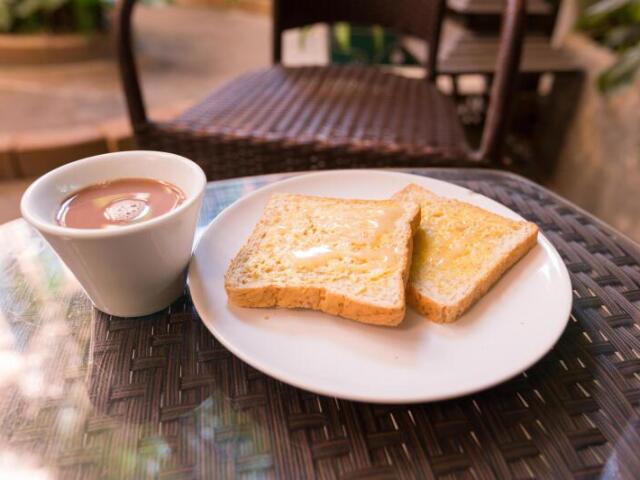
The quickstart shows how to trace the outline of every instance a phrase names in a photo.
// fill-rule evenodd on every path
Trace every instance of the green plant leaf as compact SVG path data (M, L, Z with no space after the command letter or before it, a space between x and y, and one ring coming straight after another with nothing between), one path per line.
M8 0L0 0L0 32L9 32L12 26L13 22L13 16L9 7Z
M68 0L42 0L42 10L50 12L56 10L61 7L65 4L68 3Z
M629 20L636 23L636 24L640 23L640 1L638 0L637 0L633 2L627 7Z
M350 52L351 48L351 29L350 24L343 22L339 22L333 25L333 34L337 45L340 50L344 53Z
M623 53L615 64L600 74L598 81L599 90L605 93L609 93L631 82L640 68L640 42L634 47L629 49Z
M98 5L94 0L71 0L76 27L79 32L88 33L96 30L98 26L97 24L96 9Z
M380 25L375 25L371 27L371 31L374 53L375 58L380 59L382 58L384 54L385 34L384 30Z
M599 37L605 34L613 26L619 24L619 17L624 17L626 12L639 0L599 0L584 9L577 19L577 27L582 30L589 31L595 36Z
M603 15L607 15L624 7L632 3L634 0L600 0L585 9L584 16L591 17Z
M38 12L43 10L43 2L40 0L21 0L16 4L14 9L13 9L15 17L20 18L26 18L32 16Z
M606 32L603 41L608 47L615 49L622 49L626 48L630 45L634 45L640 41L640 23L636 24L626 25L620 25L613 27Z

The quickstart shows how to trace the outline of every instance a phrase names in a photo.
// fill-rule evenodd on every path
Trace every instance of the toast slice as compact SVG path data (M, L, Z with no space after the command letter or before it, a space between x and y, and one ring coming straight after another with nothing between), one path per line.
M275 307L312 309L370 324L394 326L401 322L405 313L405 291L412 254L412 238L419 224L420 209L416 204L393 200L352 200L277 193L270 198L261 218L246 243L231 262L225 276L225 286L230 303L243 307Z
M414 251L407 293L407 302L431 321L442 323L455 321L493 286L505 272L526 254L537 242L538 227L531 222L511 220L467 203L440 197L414 183L395 194L393 198L418 203L421 208L421 224L414 238Z

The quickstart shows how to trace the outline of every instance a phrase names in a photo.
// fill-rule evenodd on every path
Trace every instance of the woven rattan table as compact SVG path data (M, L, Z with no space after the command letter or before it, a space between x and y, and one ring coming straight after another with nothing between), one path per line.
M21 219L0 227L0 468L7 478L18 478L18 473L34 475L19 478L301 478L345 479L416 478L640 478L640 247L554 194L519 177L485 170L422 170L416 172L457 183L500 201L538 224L560 252L571 274L574 296L572 319L557 346L534 367L503 385L472 396L432 404L393 406L362 404L318 396L280 383L249 367L224 349L201 324L187 295L167 310L141 319L114 318L93 310L83 292L42 239ZM204 226L226 206L244 194L284 176L276 175L214 182L208 188L199 226Z

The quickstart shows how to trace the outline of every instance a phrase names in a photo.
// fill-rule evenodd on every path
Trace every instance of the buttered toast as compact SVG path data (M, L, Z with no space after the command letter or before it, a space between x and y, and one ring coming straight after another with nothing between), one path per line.
M405 290L412 254L412 237L420 222L420 209L415 203L398 200L352 200L277 193L269 199L262 216L246 243L231 262L225 276L225 286L230 303L243 307L277 307L314 309L365 323L392 326L399 324L405 315Z
M417 185L411 184L393 196L396 200L411 201L419 204L421 209L421 224L414 238L414 250L409 283L407 287L407 302L433 322L451 322L457 319L495 284L501 276L536 244L538 228L533 223L508 219L461 201L440 197Z

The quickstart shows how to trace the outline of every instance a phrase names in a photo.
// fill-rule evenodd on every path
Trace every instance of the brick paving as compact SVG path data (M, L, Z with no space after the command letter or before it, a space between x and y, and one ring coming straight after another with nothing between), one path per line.
M151 7L139 6L134 17L142 78L149 108L164 108L173 104L196 100L218 85L251 68L257 68L269 64L269 45L270 29L268 17L232 10L219 10L173 7ZM0 78L0 103L7 114L0 115L0 134L70 127L99 123L121 117L125 114L125 104L122 96L115 59L109 59L69 64L37 66L3 66Z

